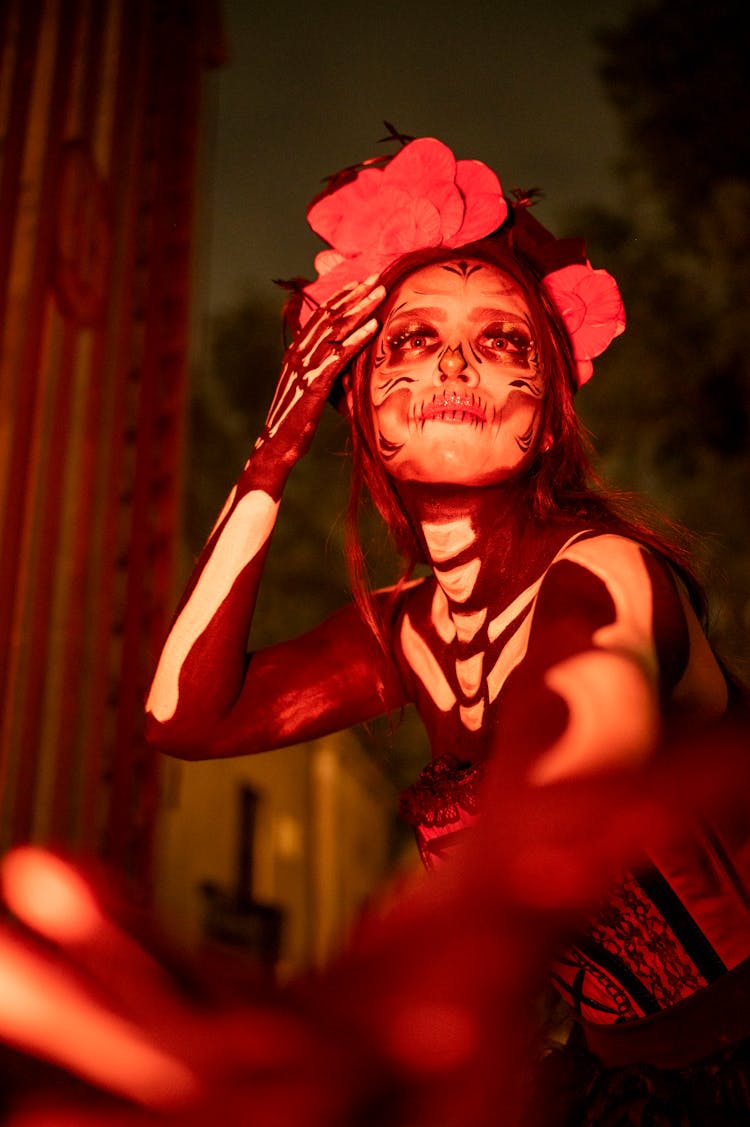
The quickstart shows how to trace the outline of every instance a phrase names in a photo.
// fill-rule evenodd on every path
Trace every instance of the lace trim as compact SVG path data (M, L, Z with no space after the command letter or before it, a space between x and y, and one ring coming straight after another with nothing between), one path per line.
M461 810L476 815L478 808L478 795L484 771L484 764L461 761L453 755L448 754L432 760L420 774L415 783L401 793L399 801L399 814L408 823L415 826L439 827L447 825L459 819Z
M684 998L706 984L673 934L668 924L631 875L627 875L610 892L589 926L588 933L594 941L620 958L633 969L662 1007L667 1007Z

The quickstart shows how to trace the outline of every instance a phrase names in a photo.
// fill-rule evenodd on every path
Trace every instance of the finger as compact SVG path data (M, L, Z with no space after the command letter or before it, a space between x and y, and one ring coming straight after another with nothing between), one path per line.
M56 944L84 963L88 963L87 952L95 952L98 960L106 959L108 964L117 963L123 971L161 975L161 969L146 951L111 920L101 908L90 885L76 868L58 855L38 847L28 845L18 847L4 856L0 862L0 884L5 902L20 921L46 939Z
M363 289L364 283L350 282L339 290L329 301L318 306L313 312L291 344L291 349L298 351L305 351L316 334L316 330L329 322L332 313L337 312L341 306L345 304L352 294Z
M321 339L323 339L327 331L331 330L339 336L342 330L349 327L357 320L367 316L382 302L386 295L385 287L379 285L372 287L363 283L338 301L322 308L321 316L316 325L322 330Z
M359 325L363 318L369 314L382 302L386 292L384 287L380 286L359 299L354 307L323 325L317 341L309 353L311 365L318 361L321 349L329 354L324 356L320 371L328 371L331 363L338 362L342 368L357 350L379 330L379 322L373 317L369 317L364 325ZM331 334L335 334L335 339L331 339Z
M97 934L106 922L89 886L72 867L53 854L33 846L21 846L5 855L0 863L0 881L4 899L15 915L29 927L48 939L63 944L75 944L87 941Z
M186 1065L152 1042L146 1034L106 1007L71 970L58 964L47 954L34 949L30 943L7 931L0 933L0 1035L6 1043L73 1072L91 1083L152 1107L176 1107L198 1098L199 1087L196 1077Z
M366 324L357 328L341 341L326 342L326 354L311 373L309 384L310 388L317 386L321 393L326 393L339 373L343 370L353 357L376 333L381 328L376 318L371 318Z
M358 299L355 305L348 309L345 314L339 314L339 320L350 320L356 318L361 318L365 313L370 311L378 306L386 296L386 291L384 286L380 285L361 296L357 295Z
M357 325L367 304L376 304L378 299L373 303L363 303L356 316L340 317L335 324L328 325L314 346L309 351L303 367L307 372L307 383L309 388L317 386L322 394L325 390L324 385L330 385L358 351L376 334L380 327L378 320L372 316L364 325ZM342 339L332 339L326 334L335 330L340 334L345 334ZM349 332L352 325L356 326Z
M292 343L290 352L299 356L314 354L320 345L327 345L332 337L339 338L359 320L371 313L383 300L386 295L385 287L381 285L372 286L378 275L373 275L370 279L353 287L348 287L327 304L319 308L306 324L300 334Z
M345 339L342 343L343 350L350 354L358 350L370 339L374 336L379 329L380 325L377 319L373 317L363 325L358 328Z
M351 283L344 287L331 297L327 303L322 307L332 312L338 311L344 305L353 298L358 298L363 293L374 288L379 276L376 272L359 283Z
M326 307L320 307L310 318L297 336L292 342L287 353L288 356L303 355L308 351L316 339L321 326L327 323L329 314Z
M0 880L5 901L19 920L45 939L55 944L126 1012L148 1018L157 1013L167 1021L175 1009L182 1010L181 1002L168 972L142 945L105 915L88 883L74 867L56 855L34 846L22 846L8 853L0 863Z

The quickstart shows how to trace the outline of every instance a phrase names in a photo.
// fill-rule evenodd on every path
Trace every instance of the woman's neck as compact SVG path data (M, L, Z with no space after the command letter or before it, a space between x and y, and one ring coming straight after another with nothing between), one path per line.
M526 483L502 483L483 487L439 485L415 482L398 482L398 491L438 581L451 602L469 607L476 602L494 602L508 582L516 584L533 564L528 549L530 516Z

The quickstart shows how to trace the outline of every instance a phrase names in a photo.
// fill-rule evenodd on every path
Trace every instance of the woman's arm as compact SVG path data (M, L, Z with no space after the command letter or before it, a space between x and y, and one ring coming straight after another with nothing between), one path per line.
M372 313L385 294L372 280L343 290L326 306L316 311L287 351L277 391L262 433L199 558L162 651L147 702L149 739L174 754L199 757L259 750L343 726L373 714L372 681L383 687L387 677L385 668L366 675L376 653L352 609L333 619L321 630L248 662L246 646L260 580L283 489L290 471L309 446L334 379L378 327ZM341 666L348 664L352 670L349 696L339 709ZM390 697L386 695L377 711L389 707Z
M395 666L353 604L344 607L306 634L243 656L241 684L234 699L227 698L225 684L204 683L215 660L204 652L202 640L181 673L181 698L187 703L165 722L147 713L147 737L160 751L185 759L202 759L256 753L316 738L367 720L408 703L407 696ZM386 631L392 613L389 594L376 597L376 605L381 609ZM199 679L194 693L192 677Z
M548 570L529 621L526 653L506 682L500 696L497 723L498 752L516 759L533 783L546 784L596 772L642 765L657 745L671 694L689 664L690 640L685 609L668 568L636 543L619 536L606 535L577 542Z

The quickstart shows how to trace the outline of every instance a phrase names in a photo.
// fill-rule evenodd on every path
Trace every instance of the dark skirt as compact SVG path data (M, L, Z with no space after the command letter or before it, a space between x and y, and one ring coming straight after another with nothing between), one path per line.
M608 1027L575 1026L565 1045L545 1052L533 1079L526 1127L750 1127L750 960L693 996L652 1018Z
M535 1090L526 1127L748 1127L750 1123L750 1039L724 1050L702 1062L683 1069L665 1069L640 1063L609 1069L582 1045L570 1044L561 1049L553 1049L544 1058L535 1079Z

